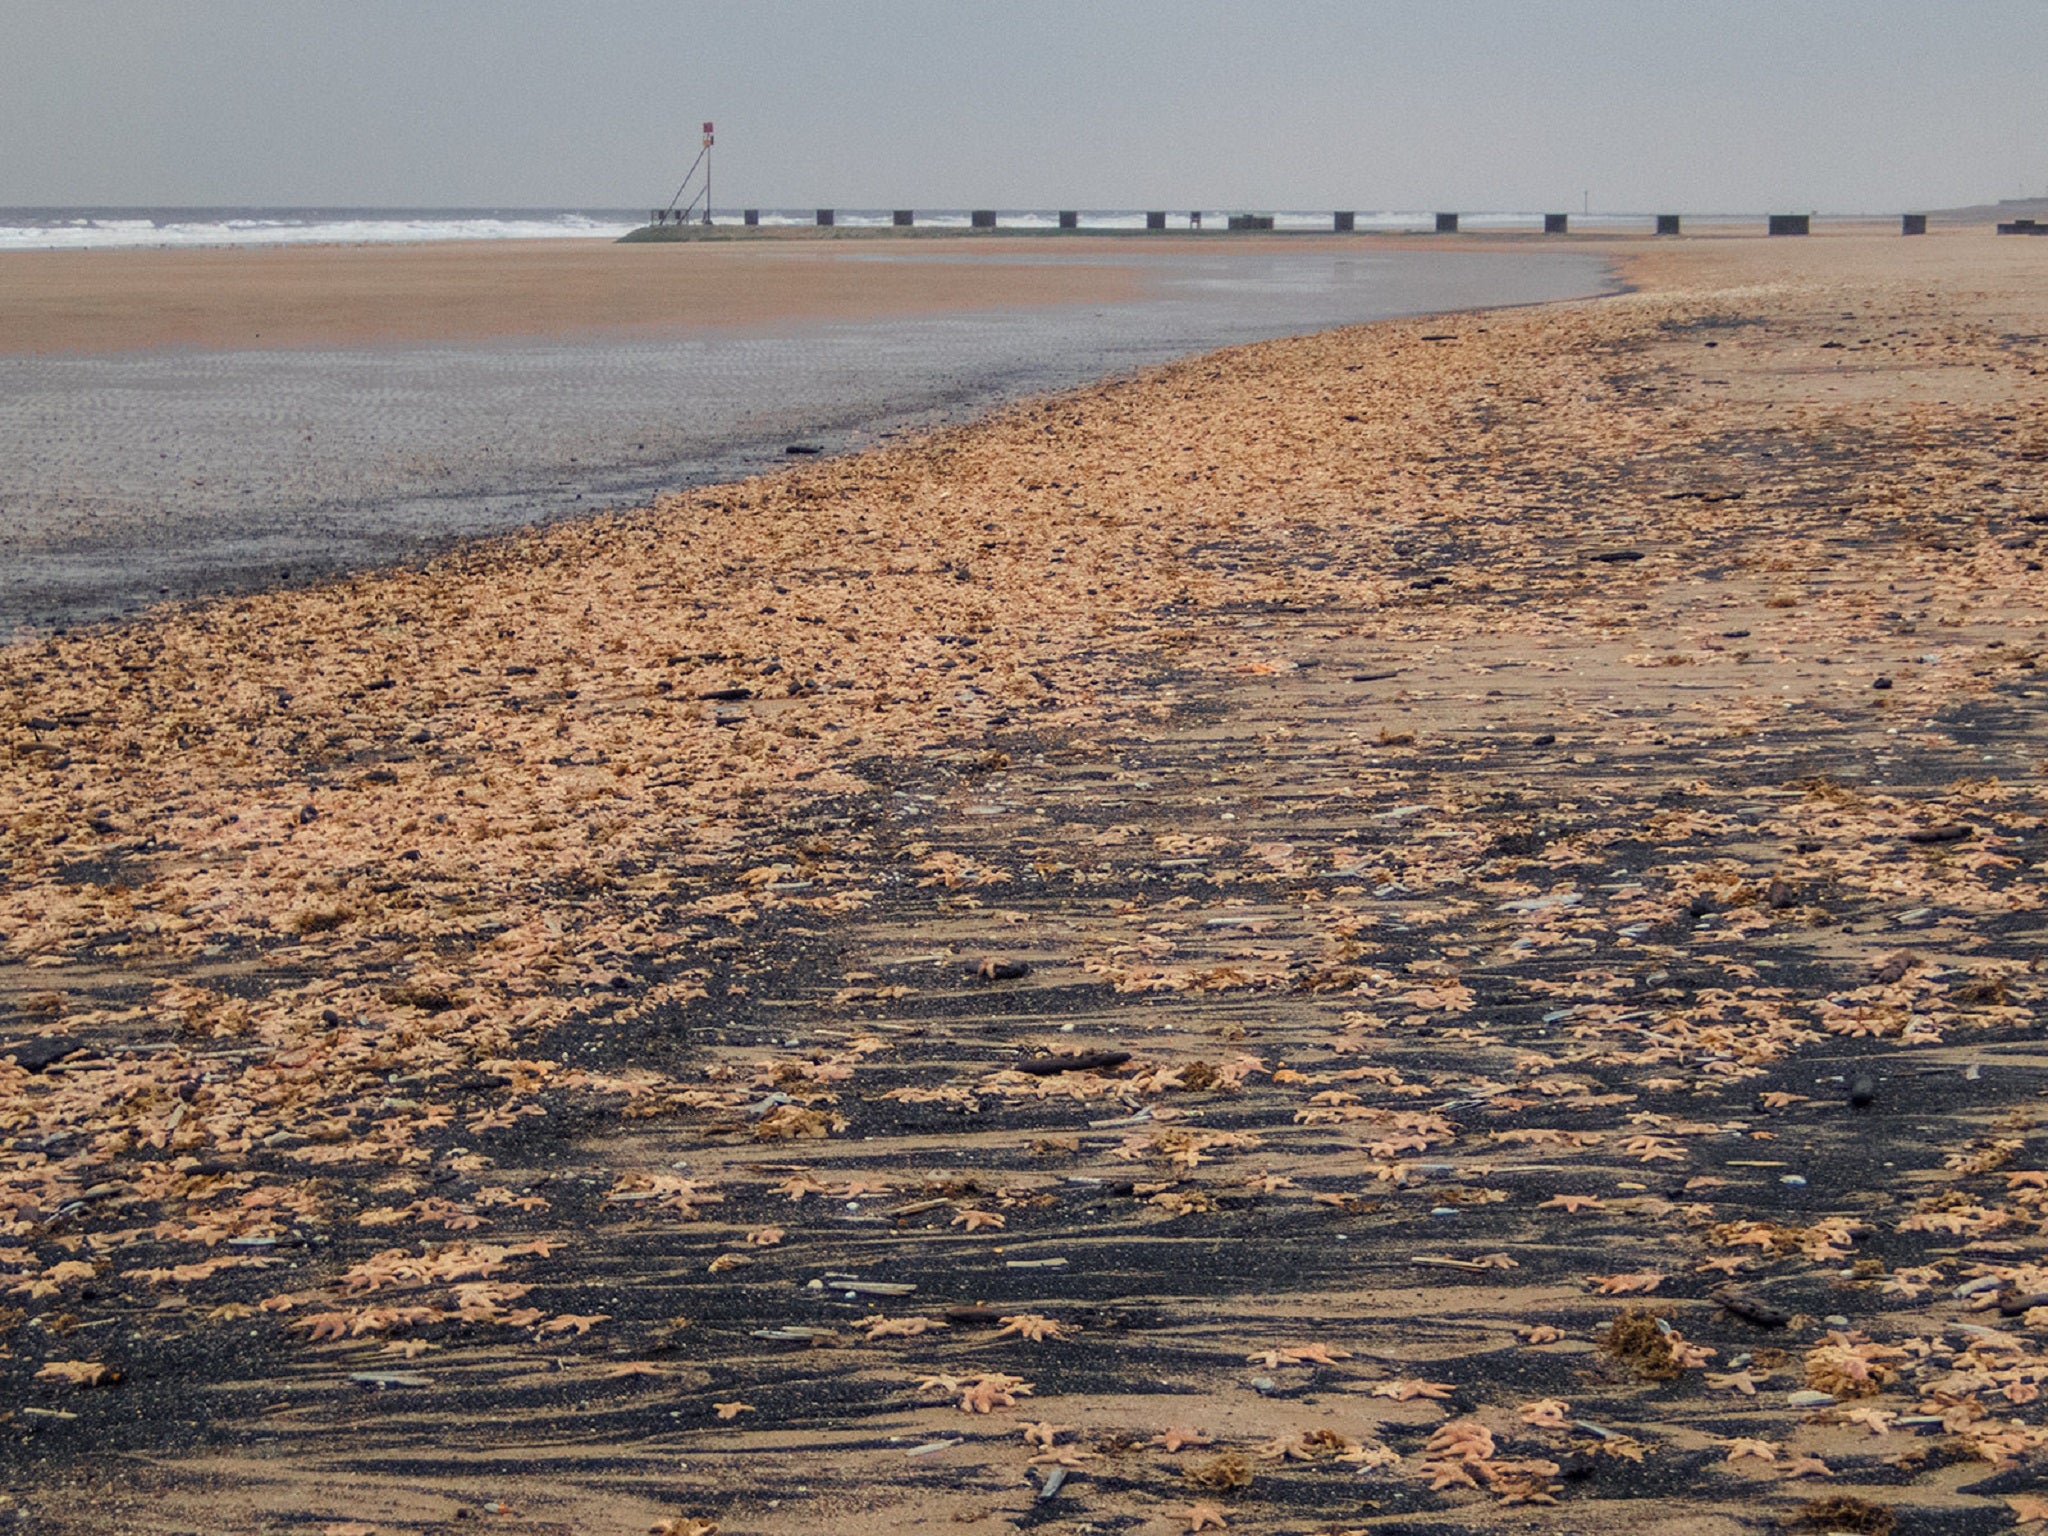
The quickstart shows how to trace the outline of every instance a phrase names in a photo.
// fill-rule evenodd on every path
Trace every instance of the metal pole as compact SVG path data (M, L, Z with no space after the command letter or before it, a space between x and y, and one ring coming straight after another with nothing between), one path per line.
M693 163L671 201L669 206L672 211L680 199L689 182L694 176L699 164L703 162L708 152L708 145ZM691 202L694 206L694 197Z

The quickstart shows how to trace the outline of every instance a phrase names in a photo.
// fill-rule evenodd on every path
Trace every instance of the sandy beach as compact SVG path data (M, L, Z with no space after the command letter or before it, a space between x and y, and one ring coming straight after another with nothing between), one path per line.
M1810 239L1616 243L1626 295L1359 326L1207 354L876 449L343 578L0 649L0 1333L7 1501L34 1530L387 1532L1414 1531L1999 1531L2048 1523L2048 1158L2042 1116L2048 301L2039 241L1843 232ZM610 290L585 310L654 324L646 295Z
M488 243L395 250L61 252L49 260L0 255L0 291L13 295L14 329L69 349L0 354L0 455L10 466L0 506L0 638L129 616L157 603L273 588L426 557L458 540L649 501L686 487L746 478L799 453L835 454L1213 348L1406 314L1594 295L1613 282L1601 258L1571 251L1414 250L1334 242L877 239L654 247ZM145 344L159 327L185 323L189 344Z
M601 331L678 331L757 326L798 318L864 319L958 307L1112 300L1129 294L1137 274L1120 266L1062 267L1018 261L963 247L961 257L876 273L836 246L783 241L694 245L641 245L539 240L483 245L453 242L398 246L15 252L0 257L0 351L10 354L101 353L157 346L267 348L553 336Z

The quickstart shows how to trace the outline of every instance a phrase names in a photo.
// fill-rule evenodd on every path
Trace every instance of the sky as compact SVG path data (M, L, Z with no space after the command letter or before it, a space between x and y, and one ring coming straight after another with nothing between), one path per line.
M0 0L0 205L516 207L645 208L665 203L696 152L701 121L717 122L713 191L716 207L1431 209L1888 212L2048 192L2048 120L2041 111L2048 0L897 0L9 0Z

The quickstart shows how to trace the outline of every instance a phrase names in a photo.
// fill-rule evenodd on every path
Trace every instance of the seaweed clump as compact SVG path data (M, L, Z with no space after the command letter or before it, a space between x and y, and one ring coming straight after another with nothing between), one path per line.
M1641 1379L1649 1381L1668 1381L1681 1375L1682 1362L1662 1314L1649 1308L1630 1306L1616 1316L1598 1342L1600 1351L1624 1366Z
M1859 1536L1890 1536L1898 1523L1892 1510L1845 1494L1812 1500L1800 1507L1796 1522L1799 1527L1812 1530L1855 1533Z

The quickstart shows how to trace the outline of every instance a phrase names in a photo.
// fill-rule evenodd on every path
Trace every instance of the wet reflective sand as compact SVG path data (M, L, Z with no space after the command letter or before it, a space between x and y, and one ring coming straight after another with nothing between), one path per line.
M570 334L358 345L138 350L0 357L0 633L112 618L162 599L265 586L426 554L454 539L646 500L661 490L752 473L798 446L831 452L1205 349L1397 315L1597 293L1608 281L1606 262L1585 252L1398 250L1330 242L1134 248L1126 242L1047 242L950 250L870 245L831 254L831 287L781 320L736 302L656 327L626 296L542 316ZM474 337L478 315L450 301L448 329ZM501 329L523 314L516 294L499 296ZM763 265L787 274L789 255L764 251Z

